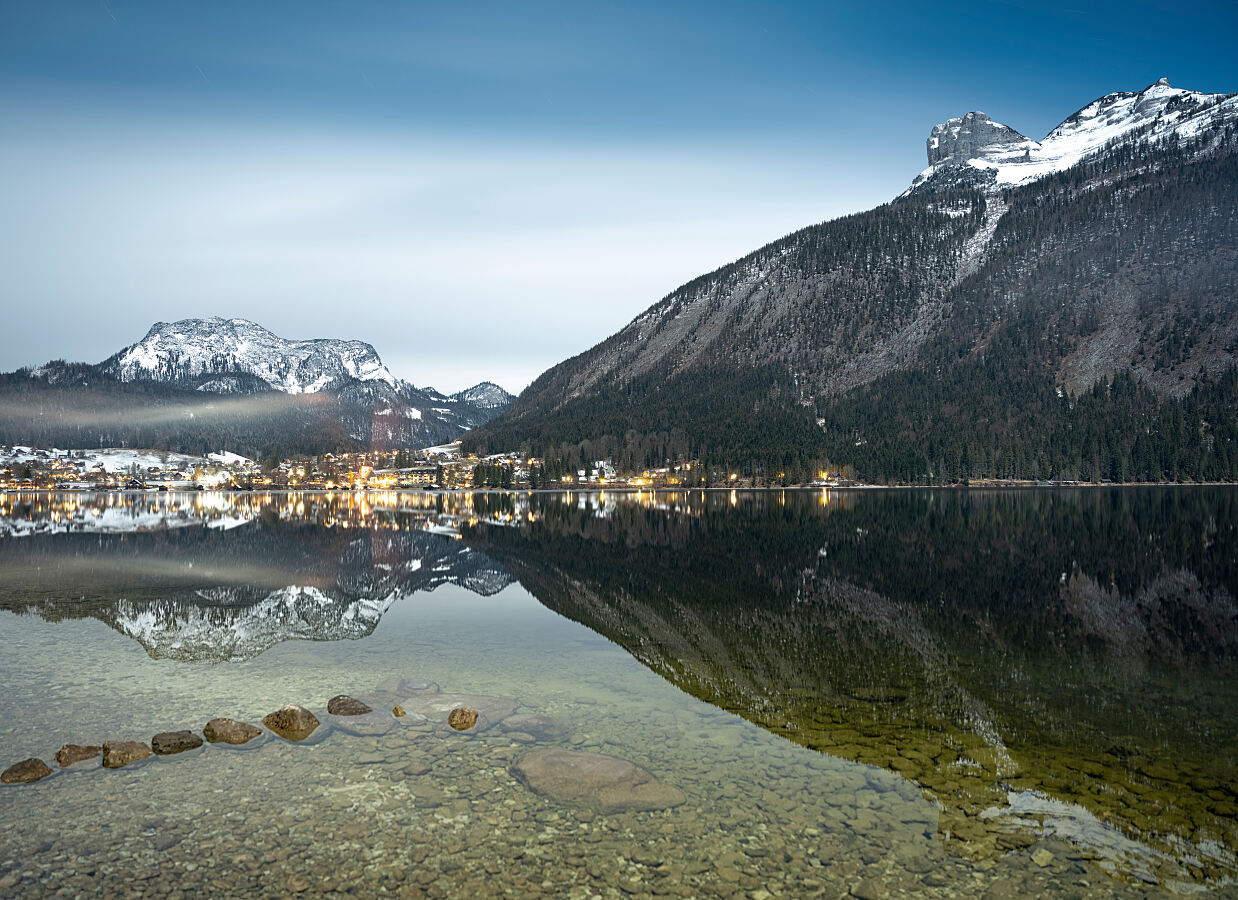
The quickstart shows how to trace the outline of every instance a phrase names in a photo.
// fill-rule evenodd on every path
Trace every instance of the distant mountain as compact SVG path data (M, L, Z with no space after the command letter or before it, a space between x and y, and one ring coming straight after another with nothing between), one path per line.
M282 339L261 326L244 319L215 317L154 324L143 339L100 363L99 369L120 381L151 380L180 384L218 393L235 393L228 377L239 373L258 377L271 388L288 394L313 393L338 389L355 382L384 384L395 389L399 382L387 369L372 346L364 342L323 339L294 341Z
M573 459L613 457L635 469L700 456L719 474L737 470L766 480L802 480L823 465L853 465L863 478L937 482L978 476L1102 479L1238 478L1238 374L1238 96L1179 90L1162 80L1140 91L1106 94L1070 116L1038 143L976 111L932 128L927 167L900 198L876 209L805 228L678 288L610 338L540 375L503 417L469 435L465 446L491 451L525 445L539 453Z
M154 324L143 339L96 365L59 361L0 377L0 442L81 447L122 444L196 452L225 446L255 456L270 452L315 452L361 448L387 449L447 442L502 411L514 398L489 381L450 396L394 378L369 343L329 339L287 340L246 319L213 317Z

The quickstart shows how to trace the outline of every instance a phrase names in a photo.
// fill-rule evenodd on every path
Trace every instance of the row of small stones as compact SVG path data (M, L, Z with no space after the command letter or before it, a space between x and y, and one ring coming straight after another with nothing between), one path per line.
M200 748L204 738L189 730L155 734L149 745L139 741L107 741L99 745L64 744L53 759L63 768L102 755L102 767L119 768L155 755L170 755ZM270 731L290 741L303 741L319 727L320 721L306 708L296 705L288 705L264 717L262 722ZM235 745L245 744L261 735L263 731L256 726L227 718L215 718L204 726L203 735L208 742ZM12 765L0 773L0 783L25 785L53 775L53 771L41 758L33 757ZM331 715L352 716L372 712L371 707L346 695L339 695L328 701L327 708ZM465 707L457 707L448 713L447 722L454 730L463 731L476 725L479 711ZM391 714L398 718L406 715L401 706L395 706Z

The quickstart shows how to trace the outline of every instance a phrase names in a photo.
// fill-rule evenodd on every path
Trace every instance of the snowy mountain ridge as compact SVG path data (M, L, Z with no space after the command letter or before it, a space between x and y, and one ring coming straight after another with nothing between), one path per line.
M54 360L36 368L19 370L7 389L22 395L27 417L0 427L0 442L86 447L127 442L177 449L189 427L217 446L222 433L235 428L253 437L252 454L275 441L326 450L344 449L347 443L379 449L444 443L501 413L515 398L489 380L449 396L430 388L422 389L394 376L369 342L332 339L288 340L249 320L214 316L155 323L142 339L95 365ZM164 444L165 426L142 429L140 422L150 415L174 424L180 437ZM81 425L101 409L113 410L104 432ZM27 394L46 396L47 406L30 405ZM55 387L51 393L31 383ZM171 405L182 411L179 415L166 410Z
M373 346L362 341L329 339L287 340L251 321L239 318L208 317L155 323L143 339L99 364L103 370L124 382L145 379L171 381L205 375L243 372L255 375L274 389L290 394L315 393L335 387L346 381L380 382L395 388L397 381L380 359ZM197 389L227 393L227 382L207 381Z
M1070 168L1115 141L1144 130L1152 140L1174 136L1180 139L1191 139L1205 129L1238 120L1238 94L1210 94L1173 87L1165 77L1137 92L1112 92L1093 101L1061 122L1041 141L1031 140L1012 128L989 119L983 112L973 112L935 126L927 142L928 167L920 173L903 196L924 189L961 183L978 184L994 191L1024 184Z

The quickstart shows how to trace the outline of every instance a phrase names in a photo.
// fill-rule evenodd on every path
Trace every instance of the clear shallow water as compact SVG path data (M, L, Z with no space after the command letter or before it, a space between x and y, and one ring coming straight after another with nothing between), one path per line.
M367 697L391 675L431 679L447 690L498 695L567 723L567 735L547 743L629 758L685 792L689 801L671 810L604 815L537 796L511 776L510 764L532 748L495 727L471 737L400 728L373 738L333 731L309 747L272 739L252 749L207 748L114 771L75 771L0 791L0 892L24 895L329 892L407 896L672 894L681 896L930 895L1145 895L1196 888L1224 893L1234 870L1234 491L1120 492L597 496L185 495L9 497L0 512L1 617L0 764L53 753L64 742L141 739L226 716L252 721L288 702L320 711L335 693Z

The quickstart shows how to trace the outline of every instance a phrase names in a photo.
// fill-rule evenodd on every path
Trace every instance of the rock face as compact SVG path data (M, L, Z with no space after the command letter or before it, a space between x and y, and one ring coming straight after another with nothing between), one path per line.
M142 742L134 741L107 741L102 744L103 764L104 768L118 768L149 757L153 755L151 748Z
M467 707L456 707L449 712L447 719L449 726L456 731L464 731L469 729L476 725L479 714L477 710Z
M98 757L101 752L101 746L95 745L87 745L65 744L55 755L55 761L63 768L82 761Z
M511 716L502 722L503 731L509 732L524 733L536 739L551 740L564 736L568 730L565 724L559 720L543 714L519 714Z
M604 754L555 749L530 752L514 764L511 771L519 780L536 793L565 804L595 809L604 813L655 810L679 806L686 801L686 795L678 789L659 780L645 769L631 762Z
M154 753L160 755L169 755L183 752L201 747L203 743L203 739L193 732L186 730L181 731L160 733L152 737L151 744Z
M1008 126L990 120L984 112L974 111L934 126L926 143L928 160L930 166L951 158L961 162L970 159L983 157L987 151L1016 144L1027 144L1028 138Z
M214 743L224 743L234 745L244 744L262 734L261 729L255 726L228 718L216 718L209 721L204 728L204 735L207 741Z
M372 708L364 703L346 695L338 695L328 700L327 709L328 713L339 716L357 716L372 712Z
M30 758L11 766L0 773L0 782L7 784L20 784L31 783L52 775L52 770L39 758Z
M288 740L296 742L302 741L309 737L320 724L319 720L308 710L298 705L288 705L265 716L262 721L267 728L278 735Z

